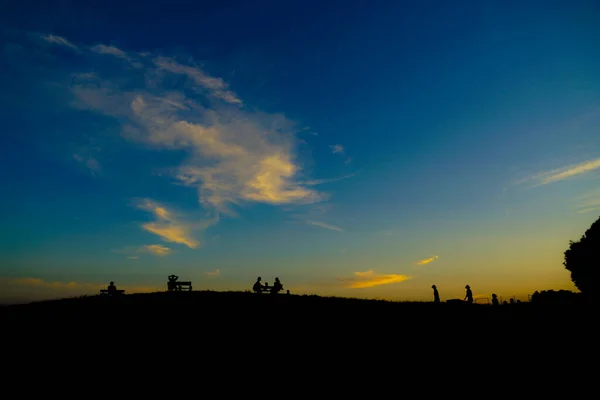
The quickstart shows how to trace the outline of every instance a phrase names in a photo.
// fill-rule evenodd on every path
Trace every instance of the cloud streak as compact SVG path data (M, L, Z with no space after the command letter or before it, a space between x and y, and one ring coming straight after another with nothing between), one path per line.
M214 271L209 271L205 272L205 275L209 277L216 277L220 276L220 271L221 270L217 269Z
M66 39L62 37L50 34L43 36L43 39L50 43L68 47L73 49L78 51L78 47Z
M153 214L155 218L154 222L145 223L141 225L142 229L161 237L164 241L181 244L193 249L199 248L202 244L193 236L194 224L184 222L179 220L173 211L167 210L166 207L151 199L144 199L137 202L137 208L144 210ZM154 245L153 249L145 248L156 255L166 255L170 253L167 248L159 245ZM203 228L207 228L210 224L210 221L204 223Z
M572 178L595 170L600 169L600 158L596 159L590 160L576 164L574 164L538 174L526 180L534 180L539 182L533 186L540 186Z
M145 251L157 256L166 256L172 253L171 249L165 246L159 244L155 244L153 245L147 245L143 246L141 250Z
M425 265L430 263L439 258L439 256L435 255L428 258L417 261L417 265Z
M353 276L349 278L340 278L340 279L346 287L357 289L369 288L382 285L397 283L399 283L413 278L409 276L400 274L382 274L384 275L376 274L372 269L364 272L354 272Z
M332 225L323 222L311 220L307 220L306 223L310 225L319 227L330 230L342 232L344 231L342 228Z
M577 203L576 213L585 213L593 211L600 210L600 190L596 190L588 193L582 196L577 199Z

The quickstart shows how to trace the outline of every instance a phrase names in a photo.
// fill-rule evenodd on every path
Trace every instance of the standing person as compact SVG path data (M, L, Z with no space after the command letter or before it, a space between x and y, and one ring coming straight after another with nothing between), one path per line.
M465 300L470 304L472 304L474 300L473 299L473 295L471 289L469 285L467 285L465 286L466 290L466 295L464 300Z
M492 304L493 306L497 306L499 305L499 301L496 294L492 294Z
M434 293L434 303L440 303L440 299L438 290L437 289L436 285L432 285L432 289L434 290L433 295Z

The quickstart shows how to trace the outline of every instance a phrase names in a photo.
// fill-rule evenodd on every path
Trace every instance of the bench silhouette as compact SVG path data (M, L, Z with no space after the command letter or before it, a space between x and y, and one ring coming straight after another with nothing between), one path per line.
M192 282L190 281L178 281L174 282L168 282L168 291L182 291L182 288L186 288L190 291L192 291Z
M106 295L117 295L124 294L125 290L118 290L110 291L107 289L101 289L100 292L101 294Z

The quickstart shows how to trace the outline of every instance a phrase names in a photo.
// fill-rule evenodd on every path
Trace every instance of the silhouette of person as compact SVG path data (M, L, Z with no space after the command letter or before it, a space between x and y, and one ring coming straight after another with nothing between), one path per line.
M438 290L437 289L436 285L432 285L432 289L434 290L433 295L434 293L434 303L440 303L440 299Z
M499 305L499 301L496 294L492 294L492 304L493 306L497 306Z
M290 295L290 290L287 290L286 293L286 295Z
M176 289L176 285L175 283L178 279L179 277L173 274L173 275L168 276L168 290L171 291L175 290Z
M254 283L253 287L253 291L259 293L259 295L262 291L263 286L261 283L261 277L258 277L256 282Z
M473 295L471 289L469 285L467 285L465 286L466 290L466 295L464 300L468 300L466 301L470 304L474 303L473 302Z
M113 281L112 280L107 288L109 294L113 294L116 293L117 288L115 286Z
M280 291L283 290L283 286L280 281L278 277L276 277L275 280L275 282L272 288L271 289L271 294L276 294Z

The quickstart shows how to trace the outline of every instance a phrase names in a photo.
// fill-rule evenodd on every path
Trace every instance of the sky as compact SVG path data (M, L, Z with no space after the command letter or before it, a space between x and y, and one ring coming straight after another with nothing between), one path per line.
M536 290L576 290L561 262L570 240L578 240L600 214L600 5L593 1L364 1L149 1L144 4L110 1L40 1L4 1L0 7L0 188L0 303L94 294L113 281L128 293L163 291L170 273L192 282L196 290L250 290L257 276L271 284L276 276L291 293L417 301L433 300L431 285L437 285L442 300L464 297L467 283L477 298L525 298Z

